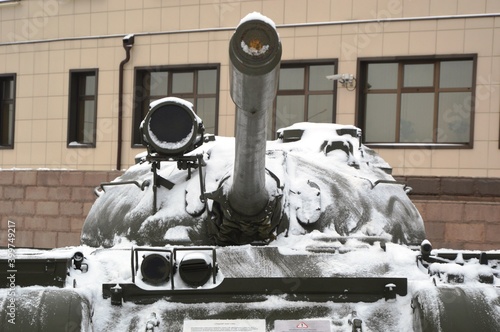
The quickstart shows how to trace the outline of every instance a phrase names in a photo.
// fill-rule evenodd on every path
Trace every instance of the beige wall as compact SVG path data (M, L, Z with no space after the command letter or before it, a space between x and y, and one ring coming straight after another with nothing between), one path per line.
M57 168L99 170L109 170L115 168L117 145L118 65L125 56L121 40L125 33L136 33L131 61L125 66L124 136L122 166L127 167L141 150L130 148L132 111L133 67L154 65L220 63L219 135L234 135L234 108L228 92L228 42L232 33L230 29L218 29L235 27L243 16L252 11L259 11L276 21L283 46L283 60L334 58L339 60L339 73L357 73L357 58L365 57L474 53L478 54L474 149L433 150L423 149L378 149L379 153L395 168L394 174L401 175L473 176L500 177L499 123L500 99L500 14L492 17L416 20L412 18L425 16L500 13L500 1L458 1L424 0L420 1L274 0L249 1L201 0L186 1L152 0L61 0L23 0L18 3L0 5L1 25L0 48L0 73L17 73L15 148L11 150L0 150L0 168ZM66 148L69 69L99 68L97 147L90 149L70 149ZM355 93L339 87L337 99L337 123L355 124ZM377 18L394 20L376 22Z

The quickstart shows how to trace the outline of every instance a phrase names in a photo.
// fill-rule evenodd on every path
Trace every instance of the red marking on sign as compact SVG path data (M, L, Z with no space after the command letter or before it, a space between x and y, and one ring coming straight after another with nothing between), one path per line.
M298 328L308 328L308 325L303 322L302 322L298 324L297 327Z

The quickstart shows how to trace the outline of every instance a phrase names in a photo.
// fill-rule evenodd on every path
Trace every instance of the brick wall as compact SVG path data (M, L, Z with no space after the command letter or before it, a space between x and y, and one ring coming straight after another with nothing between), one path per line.
M427 236L435 248L469 249L476 250L500 250L500 178L433 177L399 177L397 180L407 183L413 190L410 196L424 219Z
M500 250L500 202L457 201L420 200L416 198L414 201L425 222L426 232L428 238L435 248L467 249L482 250Z
M80 235L83 223L87 214L96 198L92 190L102 182L107 182L119 176L122 172L97 172L53 170L0 170L0 247L7 245L7 230L9 220L15 223L15 243L16 247L52 248L76 245L80 244Z
M0 170L0 247L7 245L8 220L15 222L16 236L16 247L51 248L78 245L80 241L80 232L86 216L95 199L93 189L101 183L110 181L122 173L114 171L106 172L100 171ZM423 177L400 178L396 179L408 183L414 190L410 196L421 213L425 223L427 236L435 248L470 249L485 250L500 249L500 179Z

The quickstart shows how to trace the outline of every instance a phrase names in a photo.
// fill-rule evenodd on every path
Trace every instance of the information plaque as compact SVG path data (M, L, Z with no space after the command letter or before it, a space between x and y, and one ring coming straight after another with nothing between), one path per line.
M331 332L330 320L276 320L275 323L275 327L274 331L277 332Z
M183 327L183 332L266 332L266 325L265 320L261 319L250 319L246 320L242 319L243 320L185 320Z

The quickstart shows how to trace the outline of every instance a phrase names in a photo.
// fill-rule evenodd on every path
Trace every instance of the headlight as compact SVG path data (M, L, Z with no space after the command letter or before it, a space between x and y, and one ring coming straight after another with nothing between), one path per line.
M212 258L210 258L207 254L200 252L195 252L184 255L179 265L179 273L182 280L188 285L194 287L198 287L204 285L210 278L213 274Z
M168 256L164 256L161 254L154 253L148 255L144 257L140 267L143 281L149 284L156 285L161 284L168 281L171 271L171 264Z

